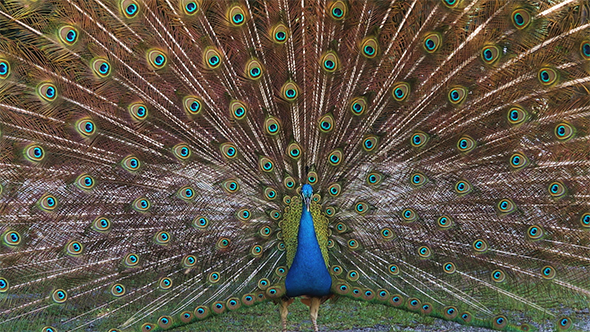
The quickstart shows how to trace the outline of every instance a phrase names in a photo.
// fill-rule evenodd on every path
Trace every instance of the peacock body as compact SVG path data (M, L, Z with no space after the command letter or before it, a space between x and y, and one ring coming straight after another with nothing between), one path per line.
M0 3L0 329L4 331L142 331L175 330L211 316L268 301L277 302L285 330L288 306L297 296L309 305L315 330L320 302L344 295L464 324L504 330L581 329L570 313L587 307L590 293L590 96L590 6L587 1L409 1L298 1L104 0L5 0Z

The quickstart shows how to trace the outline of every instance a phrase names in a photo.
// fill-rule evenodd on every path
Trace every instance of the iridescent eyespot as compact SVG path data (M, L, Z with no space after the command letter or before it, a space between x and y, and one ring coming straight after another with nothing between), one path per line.
M377 55L379 50L379 46L377 41L375 38L371 37L367 37L362 41L361 46L362 53L365 57L369 58L373 58Z
M554 84L557 80L558 79L558 75L557 71L551 68L542 68L538 73L538 78L541 84L547 86Z
M377 299L380 301L385 302L389 300L389 292L385 289L379 289L377 292Z
M393 87L392 92L393 97L396 101L401 102L407 99L410 93L410 86L408 83L404 82L398 82L400 83L396 83Z
M203 60L206 66L210 69L215 69L219 67L221 63L222 59L221 53L216 49L212 47L207 47L209 48L206 48L203 54Z
M411 185L416 187L420 187L425 184L428 180L428 179L424 174L420 172L417 172L410 175L410 183Z
M441 229L445 229L449 228L453 226L453 221L451 217L443 215L437 219L437 226L441 228Z
M485 63L489 65L490 65L496 62L499 58L501 54L500 49L498 46L494 45L488 45L490 46L485 46L482 50L481 57L484 62Z
M75 126L76 130L81 136L86 137L91 137L96 131L96 126L95 124L92 120L85 118L77 121Z
M460 0L442 0L443 4L449 8L454 8L462 1Z
M366 178L366 181L368 185L376 185L380 183L383 179L383 175L377 172L372 172L368 174Z
M331 217L335 215L336 211L336 208L332 206L329 206L325 208L325 213L327 217ZM587 218L589 219L588 223L590 224L590 216Z
M393 238L394 234L391 228L382 228L380 232L381 236L385 239L389 239Z
M166 290L171 288L173 284L172 279L167 277L166 277L159 279L159 288Z
M171 234L165 231L160 231L154 236L154 240L156 244L160 245L164 245L168 244L171 240Z
M196 14L199 10L201 5L201 0L181 0L180 2L182 10L183 10L186 15L192 15Z
M0 79L6 79L10 74L10 66L9 62L3 59L0 59Z
M270 172L272 171L274 167L274 163L273 162L270 158L266 157L263 157L259 158L259 165L260 169L264 172Z
M436 52L439 48L442 42L442 35L436 32L431 32L426 35L423 40L423 46L427 53L432 53Z
M413 311L421 310L421 302L419 299L413 298L409 298L408 301L407 306L408 304L408 309L412 310Z
M321 66L326 72L331 73L335 72L339 67L339 59L336 53L332 51L328 51L322 56L320 60Z
M499 315L493 318L493 328L496 329L502 329L506 327L507 325L507 319L506 317L502 315Z
M77 29L71 26L62 26L58 31L58 36L61 41L62 42L67 45L70 46L74 45L78 39L78 33Z
M236 212L236 216L240 221L244 222L249 221L252 216L250 211L251 210L245 208L241 209Z
M247 113L248 108L247 107L243 102L237 100L233 100L230 104L230 114L232 118L236 120L240 120L244 119Z
M21 237L19 233L15 231L8 231L4 233L2 238L5 245L10 246L18 246L21 242Z
M321 197L322 196L317 193L316 193L312 195L311 200L314 202L320 202L321 198Z
M132 172L139 170L141 166L139 159L133 156L126 156L121 162L121 166L126 170Z
M163 329L166 329L172 326L173 322L172 318L168 316L163 316L158 319L158 326ZM165 280L169 278L167 278L162 279ZM165 289L164 287L163 289Z
M250 59L246 64L244 71L245 76L252 80L257 80L261 78L262 77L263 69L262 64L256 59Z
M544 235L544 231L542 227L538 225L533 225L528 228L527 233L526 233L528 238L532 240L537 240L541 239Z
M193 316L192 312L186 311L182 312L181 312L179 316L181 321L181 322L186 324L191 322L193 317Z
M345 233L348 229L348 227L343 222L339 222L335 227L336 232L340 234Z
M558 329L561 330L568 330L571 328L572 324L572 320L568 317L561 317L558 322Z
M585 60L590 60L590 42L586 41L585 41L581 43L580 48L580 52L582 56Z
M123 261L123 264L128 267L133 267L138 265L139 263L139 257L135 254L131 253L126 255Z
M361 201L361 202L356 203L355 207L355 211L360 214L362 214L366 213L369 209L369 207L367 203Z
M549 194L554 198L560 198L566 195L567 191L567 189L564 184L558 181L550 183L550 184L548 188Z
M333 265L330 269L331 274L335 276L341 275L343 271L342 267L338 265Z
M432 252L430 248L426 246L422 246L418 248L418 255L422 258L428 258L431 256Z
M244 294L241 300L244 305L249 306L253 305L255 303L255 299L253 294Z
M580 223L582 227L586 228L590 228L590 213L586 212L588 213L581 214L583 215L580 218Z
M347 274L347 279L350 281L356 281L360 278L360 274L356 271L354 270L350 270Z
M420 310L423 315L428 315L432 313L433 309L432 305L429 303L425 303L421 305L421 309Z
M271 37L274 42L278 44L282 44L286 42L286 41L289 37L290 34L288 29L284 24L280 23L277 23L271 31Z
M183 99L183 104L185 111L190 115L194 115L192 116L199 114L203 107L202 106L203 104L200 98L192 96L188 96Z
M548 265L548 266L543 267L541 270L541 276L546 279L553 279L556 275L556 271L553 267Z
M408 209L404 209L401 213L401 216L403 220L403 221L408 223L416 221L418 219L418 215L417 214L413 209L409 208L406 208Z
M477 144L475 140L469 136L463 136L458 140L457 144L457 148L460 152L464 153L468 153L472 151L476 146Z
M287 81L282 87L280 92L283 99L290 102L295 101L299 95L299 90L298 85L291 81Z
M92 227L95 231L102 232L106 232L110 230L111 224L110 220L104 217L97 217L93 222Z
M287 147L287 153L289 156L291 158L296 160L300 158L302 154L302 150L301 146L297 143L293 142Z
M404 303L404 297L398 294L394 294L389 301L389 303L395 307L399 307L403 305Z
M360 244L358 240L353 239L349 239L347 243L347 247L351 250L355 250L360 248Z
M243 25L246 21L246 14L243 8L239 5L235 5L235 6L229 8L227 14L229 22L235 27L238 27Z
M504 214L509 214L515 211L516 211L516 204L510 199L501 199L496 205L496 207L499 213Z
M425 146L429 139L430 138L428 134L424 133L425 132L418 131L413 134L410 139L410 142L413 147L418 148Z
M321 132L324 133L328 133L332 131L334 127L334 119L332 115L330 114L326 114L320 118L318 122L318 126Z
M94 59L91 64L91 67L93 71L98 77L103 78L104 78L109 76L111 72L111 67L108 61L104 59Z
M193 226L194 227L198 229L206 229L209 224L209 222L207 218L202 216L199 216L194 219L192 224Z
M275 220L279 220L281 218L281 214L279 210L271 210L271 212L269 214L271 218L271 219Z
M522 29L526 28L529 24L531 20L531 17L529 13L524 9L517 9L512 12L512 21L514 25L517 29Z
M226 301L226 305L229 310L236 310L240 308L241 306L240 300L236 298L231 298Z
M461 180L457 182L454 187L456 193L460 195L464 195L472 191L473 188L469 182L465 180Z
M372 135L364 138L363 141L362 146L365 151L370 152L374 151L377 146L378 142L378 138L376 136L372 136Z
M139 7L138 5L135 1L131 0L122 0L121 3L121 9L126 18L131 18L135 17L138 13L139 11Z
M272 287L267 289L265 293L268 298L272 299L276 299L284 295L284 291L283 287L279 286L274 286Z
M370 289L367 289L363 291L363 296L362 296L364 300L369 301L373 300L375 296L375 292L374 291Z
M81 174L83 175L78 176L75 182L75 185L79 188L85 190L89 190L93 189L95 185L95 181L94 180L91 176L86 174Z
M262 256L263 252L263 250L262 246L258 245L253 245L250 250L250 254L255 257L259 257Z
M283 185L288 189L293 189L295 186L295 181L291 176L287 176L283 181Z
M466 99L467 93L467 89L463 87L458 86L451 89L448 94L448 98L449 100L452 104L457 105L461 103Z
M39 162L43 160L45 156L45 153L43 148L39 145L35 144L31 144L24 149L23 154L26 159L32 162Z
M195 266L197 261L195 256L193 255L188 255L183 257L182 264L185 268L189 268Z
M527 120L529 115L528 114L524 109L518 106L512 106L509 110L507 115L508 121L511 125L518 125L522 123Z
M341 162L343 157L343 153L341 150L337 149L335 150L333 150L328 156L328 161L330 165L334 166L338 166Z
M487 251L488 250L488 246L487 242L482 239L476 239L472 244L473 249L478 253L482 253Z
M287 268L284 266L280 266L275 269L275 274L280 277L285 277L287 274Z
M205 306L197 306L194 311L195 318L200 319L204 319L209 316L210 312L210 311L209 307Z
M268 200L273 200L277 198L277 194L278 195L276 190L272 188L268 187L264 189L264 197Z
M192 187L188 186L184 186L177 191L177 196L182 199L185 200L192 200L195 196L195 191Z
M472 318L472 316L469 312L465 312L463 313L462 313L460 317L463 322L467 323L471 322Z
M344 2L340 0L336 1L333 1L328 7L327 6L329 14L332 18L336 20L340 20L344 18L348 12L348 8Z
M367 102L365 98L363 97L356 97L351 101L350 105L350 109L353 114L357 116L362 115L365 111L367 107Z
M43 210L48 212L52 211L56 208L58 203L56 197L50 194L46 194L42 196L38 202L38 206Z
M231 242L228 238L222 237L217 241L216 246L219 249L224 249L228 248Z
M172 148L172 151L175 157L181 160L186 160L191 157L191 153L192 153L190 148L187 144L183 143L179 143Z
M515 169L520 169L528 165L529 161L528 160L522 153L518 152L515 152L510 158L510 165Z
M264 278L263 278L258 281L257 286L259 289L264 291L265 290L270 286L270 281L268 279Z
M8 283L7 279L0 277L0 293L4 293L8 291L9 287L9 283Z
M125 287L121 284L114 284L111 288L111 294L116 297L120 297L124 295L125 293Z
M458 312L457 308L450 306L445 308L444 308L443 312L444 318L448 320L452 320L456 318L458 316ZM457 0L456 2L458 2Z
M41 83L37 88L37 92L42 99L46 101L51 102L55 100L57 96L57 90L56 86L51 83Z
M269 117L265 120L264 125L265 129L268 135L276 135L279 133L280 129L280 123L277 118L271 117Z
M318 179L318 176L316 172L314 171L312 171L308 173L307 179L308 183L313 185L313 184L317 183Z
M237 148L234 144L230 142L227 142L220 145L220 150L222 154L225 158L232 159L236 157L237 155Z
M130 105L129 105L128 109L129 113L134 120L138 121L142 121L146 119L148 115L148 110L145 104L141 103L134 103Z
M554 133L556 137L559 141L566 141L573 137L575 133L575 128L569 124L567 123L562 122L555 126Z
M456 272L456 265L452 262L447 262L443 264L443 271L448 274L452 274Z
M491 276L492 281L499 283L503 282L505 280L506 276L506 274L501 270L497 269L497 270L492 271Z
M328 188L328 192L331 196L336 197L340 195L341 191L341 185L338 183L332 183Z
M151 206L151 203L146 198L142 197L135 199L132 204L133 209L139 212L145 212L149 210Z
M67 299L68 296L67 295L66 291L62 289L58 289L54 291L53 291L51 295L52 300L56 303L64 303Z

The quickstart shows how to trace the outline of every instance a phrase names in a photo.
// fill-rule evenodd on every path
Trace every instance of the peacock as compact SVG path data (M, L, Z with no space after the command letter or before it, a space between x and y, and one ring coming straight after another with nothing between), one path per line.
M283 324L268 329L286 331L289 305L297 298L308 306L315 332L321 303L343 297L371 302L466 325L509 331L582 329L573 312L587 309L590 296L590 8L588 1L389 0L213 1L201 0L1 0L0 11L0 331L175 331L186 325L197 330L202 319L267 302L275 302Z

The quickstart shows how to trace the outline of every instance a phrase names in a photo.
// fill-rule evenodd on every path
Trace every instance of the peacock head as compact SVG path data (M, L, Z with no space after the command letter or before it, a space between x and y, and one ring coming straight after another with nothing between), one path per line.
M305 204L308 211L309 211L309 207L311 200L311 198L313 194L313 190L312 186L308 184L304 184L301 189L301 192L302 198Z

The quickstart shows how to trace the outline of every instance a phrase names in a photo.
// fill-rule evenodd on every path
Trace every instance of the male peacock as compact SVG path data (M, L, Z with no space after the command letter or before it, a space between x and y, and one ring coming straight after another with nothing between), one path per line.
M318 1L82 0L3 0L0 4L0 331L78 331L171 330L229 310L270 300L278 303L285 330L287 309L294 297L305 296L315 328L320 303L333 296L348 296L471 325L524 332L539 326L568 330L574 324L571 310L586 307L590 294L590 73L590 7L587 1Z

